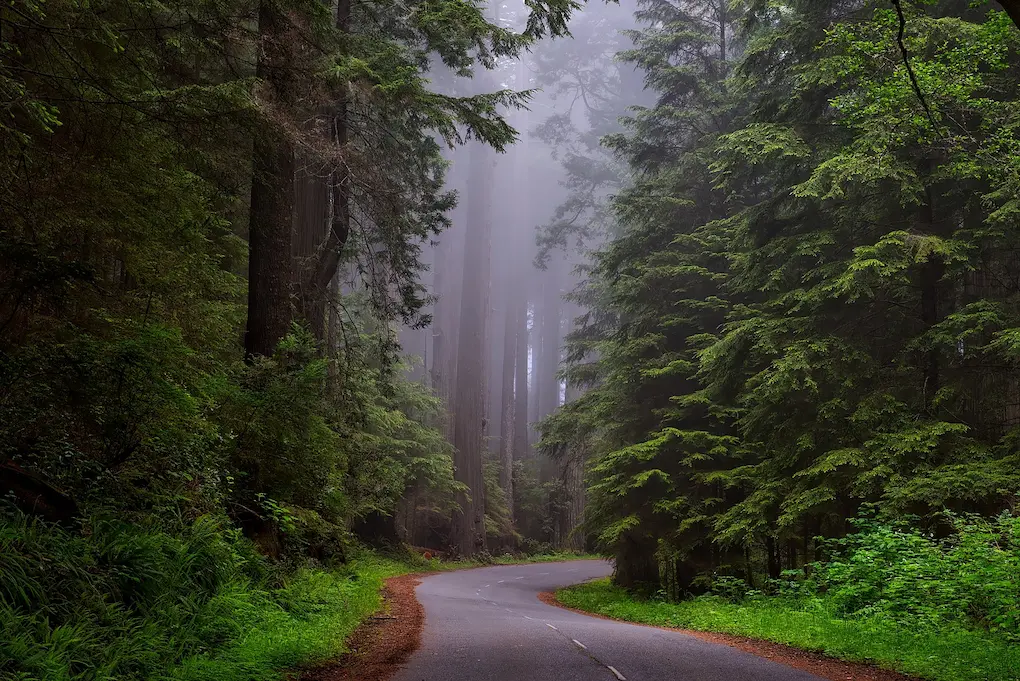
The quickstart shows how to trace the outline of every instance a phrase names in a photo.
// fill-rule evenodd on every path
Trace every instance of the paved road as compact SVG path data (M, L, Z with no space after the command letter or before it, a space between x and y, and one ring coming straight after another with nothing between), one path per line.
M447 573L425 578L416 592L425 609L426 621L422 645L393 681L819 681L819 677L722 645L707 643L679 633L589 617L539 602L538 593L610 574L610 565L601 561L574 561L570 562L494 567Z

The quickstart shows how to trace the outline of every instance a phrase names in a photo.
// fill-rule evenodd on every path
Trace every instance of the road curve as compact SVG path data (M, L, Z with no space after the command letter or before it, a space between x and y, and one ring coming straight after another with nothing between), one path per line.
M415 591L425 610L426 620L422 644L396 676L393 681L820 681L819 677L722 645L708 643L680 633L590 617L544 604L538 598L539 593L610 574L610 565L602 561L573 561L569 562L493 567L445 573L425 578Z

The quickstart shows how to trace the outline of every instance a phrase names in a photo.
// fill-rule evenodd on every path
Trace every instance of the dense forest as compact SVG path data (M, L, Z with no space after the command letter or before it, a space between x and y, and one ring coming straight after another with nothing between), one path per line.
M1010 604L1020 597L1020 249L1020 3L961 0L773 0L467 1L141 0L13 0L0 7L0 641L1 679L204 678L197 659L236 634L238 621L272 601L282 612L312 609L320 593L308 569L340 569L365 547L426 550L453 559L566 550L599 552L614 560L616 585L674 601L725 588L772 589L807 578L880 585L889 575L839 573L840 558L873 551L891 566L920 546L947 565L984 565L999 590L952 601L983 627L1020 635Z
M706 574L774 578L819 559L820 539L842 537L860 513L902 520L942 538L952 531L954 512L993 517L1014 508L1018 486L1016 349L1017 103L1019 33L1009 15L991 3L892 3L844 2L736 3L647 1L638 9L632 47L619 57L639 67L658 100L623 119L624 130L602 140L628 168L628 183L612 197L613 221L576 296L591 303L581 325L569 338L568 378L589 388L544 424L543 448L553 453L579 448L591 452L588 528L615 557L619 584L657 584L675 597L705 589Z

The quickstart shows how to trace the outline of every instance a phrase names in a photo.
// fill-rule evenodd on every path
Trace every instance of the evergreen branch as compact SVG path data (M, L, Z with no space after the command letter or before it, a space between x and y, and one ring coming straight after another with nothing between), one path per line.
M937 132L940 127L936 121L924 95L910 61L909 53L905 44L906 20L900 0L891 0L892 4L896 10L899 22L897 42L913 89L935 130Z

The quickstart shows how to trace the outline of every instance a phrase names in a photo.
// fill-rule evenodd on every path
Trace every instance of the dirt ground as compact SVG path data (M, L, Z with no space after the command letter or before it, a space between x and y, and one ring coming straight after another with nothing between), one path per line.
M425 619L424 610L415 597L414 591L424 575L418 574L400 576L386 580L383 592L385 606L382 611L366 621L355 631L350 643L350 651L332 664L308 671L301 677L303 681L386 681L419 646Z

